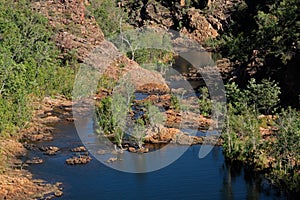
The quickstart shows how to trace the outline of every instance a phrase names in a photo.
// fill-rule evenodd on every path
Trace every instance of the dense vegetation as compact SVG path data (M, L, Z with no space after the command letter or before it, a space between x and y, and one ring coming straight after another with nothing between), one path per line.
M279 101L280 88L273 82L265 80L260 84L255 83L252 78L247 85L247 89L240 90L235 83L227 85L227 96L229 101L227 117L224 131L222 136L224 140L223 148L225 156L231 160L235 160L244 162L255 169L266 172L271 181L284 188L290 191L295 191L299 190L300 178L299 169L300 171L300 141L300 117L299 112L290 108L278 110L277 104ZM264 113L273 113L273 115L261 115Z
M231 23L225 33L221 37L219 47L222 52L227 54L228 57L239 60L248 60L253 53L253 50L259 50L258 58L264 60L270 56L281 59L282 63L286 63L299 53L300 43L300 27L299 8L300 4L298 0L268 0L263 2L247 1L248 5L242 4L238 10L233 14Z
M58 93L66 95L70 95L72 87L72 78L75 72L70 68L61 66L61 61L58 59L59 51L54 42L50 40L54 33L48 25L47 19L41 15L32 11L29 1L22 0L15 3L11 1L0 1L0 63L1 61L0 75L0 132L2 136L6 134L12 134L19 128L31 119L31 103L33 99L37 99L44 96L53 95Z
M246 1L240 5L235 12L233 12L219 38L209 45L214 47L216 51L220 53L225 57L230 58L232 62L237 63L235 67L236 73L241 84L245 85L252 76L260 81L264 78L270 78L278 82L282 90L281 103L286 105L300 106L299 99L300 91L298 86L300 83L296 74L299 74L300 32L300 2L297 0L268 0L263 2L257 1Z
M244 77L245 72L237 73L240 85L233 83L227 84L226 88L228 105L227 123L223 134L224 144L224 155L231 160L238 160L246 163L254 168L265 172L272 182L290 191L299 191L300 179L299 147L300 131L300 120L298 112L287 105L299 106L299 91L295 77L291 75L299 72L299 66L300 32L300 2L296 0L269 0L267 1L245 1L231 16L231 20L221 35L211 44L219 53L237 63L235 70L251 71L255 72Z

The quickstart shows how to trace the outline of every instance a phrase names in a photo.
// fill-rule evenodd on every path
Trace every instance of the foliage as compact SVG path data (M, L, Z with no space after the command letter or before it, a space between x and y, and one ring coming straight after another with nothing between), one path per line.
M176 95L172 94L171 93L171 97L170 108L176 110L174 111L179 111L180 109L180 104L179 99Z
M135 120L135 124L132 131L131 136L133 136L133 137L139 148L143 148L142 145L144 144L144 140L146 135L146 128L151 128L155 127L159 125L163 125L166 120L165 117L158 107L154 105L150 102L145 102L145 110L144 115Z
M107 97L102 99L101 100L98 104L97 102L97 122L99 126L99 128L98 132L102 134L109 134L113 132L114 130L114 123L113 119L111 115L111 109L112 99L111 97Z
M146 135L145 130L145 126L144 121L140 118L139 117L136 121L135 126L134 126L132 131L131 136L133 136L134 139L140 149L144 148L143 147L145 135Z
M147 113L146 111L147 118L149 121L149 126L153 126L152 127L159 125L163 125L166 120L164 115L161 112L158 107L150 104L148 104L147 109Z
M232 15L233 19L230 24L228 30L223 34L221 36L216 43L218 47L224 55L230 57L235 60L246 61L250 58L254 50L259 50L259 57L264 60L267 55L277 57L281 59L283 63L288 62L300 48L300 34L299 30L300 26L299 15L299 11L300 5L298 0L267 0L269 1L260 2L255 6L253 2L247 1L249 7L245 7L243 3L238 10Z
M88 9L92 14L95 18L102 31L103 31L104 35L108 37L117 33L119 33L121 24L125 24L126 17L126 13L123 12L121 8L117 7L117 5L116 1L108 0L92 0L90 6L88 6Z
M102 99L101 100L98 104L97 107L97 121L99 128L98 133L101 134L107 135L109 134L113 134L114 136L115 141L119 147L122 147L122 140L123 140L126 123L127 116L129 108L127 104L126 103L127 100L120 94L116 94L112 97L106 97Z
M166 50L143 48L145 49L139 49L135 51L135 61L141 65L151 63L157 63L157 69L154 70L159 70L159 67L160 69L162 63L167 63L173 60L173 53L170 52ZM133 57L132 52L128 52L127 56L129 57Z
M300 168L300 116L298 112L290 108L282 110L278 117L277 122L278 131L277 131L275 143L269 147L271 156L275 158L272 164L272 170L270 175L271 179L277 183L278 185L282 185L286 188L291 191L299 191L300 180L300 176L299 172Z
M172 45L170 35L166 33L158 32L152 29L144 28L139 29L130 29L126 31L121 31L119 35L116 35L110 39L123 53L133 60L134 60L140 64L157 63L169 63L173 61Z
M109 90L113 90L113 89L116 85L116 81L112 78L108 77L110 76L105 75L101 75L100 79L99 80L97 88L101 88Z
M247 103L246 95L244 91L241 90L235 82L233 82L225 85L226 91L226 97L228 102L232 105L231 109L234 109L234 112L237 113L242 111L246 109Z
M226 85L226 95L228 102L230 102L235 110L235 114L243 111L248 107L252 107L255 111L256 110L260 112L269 114L275 107L279 102L280 88L276 82L264 79L261 83L256 83L255 79L251 79L248 83L247 88L243 90L238 87L234 82Z
M233 107L229 102L225 127L222 136L224 142L223 149L225 157L231 160L235 160L242 161L254 167L254 169L268 171L267 175L271 180L273 182L279 186L281 186L290 191L297 191L300 181L299 173L300 165L299 161L300 159L299 155L300 128L299 112L292 109L282 110L273 125L277 131L275 135L271 135L269 139L263 139L260 130L264 122L263 120L259 119L258 114L255 110L247 108L237 114Z
M261 137L259 130L259 121L256 116L256 113L253 113L253 111L248 109L243 112L244 113L239 114L235 114L231 104L229 104L224 135L223 133L224 144L223 146L226 157L234 160L238 160L245 161L251 164L253 163L258 164L254 161L259 157L260 153L260 148L262 144Z
M199 98L198 102L200 111L200 115L201 114L204 116L209 116L211 114L212 108L212 103L209 96L209 92L207 87L202 87L199 89L201 96Z
M74 76L74 71L69 68L64 68L60 67L60 62L58 58L59 51L55 45L51 40L52 35L54 34L48 25L47 19L36 12L32 11L29 2L25 0L22 0L17 2L5 1L0 2L0 78L0 114L1 118L0 129L1 134L8 133L12 134L18 127L22 127L31 117L30 106L31 95L41 97L45 95L51 95L57 93L62 93L66 95L70 95L72 84L71 78Z
M256 83L255 79L251 79L249 82L245 91L247 102L248 100L248 106L252 105L259 111L265 113L270 113L271 109L275 107L279 102L280 101L279 97L280 93L280 88L275 81L272 81L264 79L260 84Z
M229 101L227 117L224 132L222 136L224 141L223 148L225 156L232 160L237 160L245 162L251 165L256 169L269 171L268 176L274 183L291 191L297 190L300 182L299 170L300 162L299 164L300 126L299 113L291 108L282 111L276 118L277 120L266 121L265 117L259 117L260 113L265 113L269 114L279 102L280 89L274 81L264 80L260 83L256 83L252 78L244 90L238 88L235 83L226 85L227 93L227 100ZM269 129L271 125L275 131L276 135L271 135L269 139L263 139L260 132L261 127Z

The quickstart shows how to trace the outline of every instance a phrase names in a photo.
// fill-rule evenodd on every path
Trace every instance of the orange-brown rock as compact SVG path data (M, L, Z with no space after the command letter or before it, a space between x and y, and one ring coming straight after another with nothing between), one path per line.
M78 147L72 148L71 151L74 152L86 152L87 150L84 146L80 146Z
M111 163L114 162L118 160L117 157L112 157L110 158L105 162Z
M137 151L134 147L128 147L128 151L134 153L138 152Z
M74 156L66 160L66 163L70 165L82 164L86 164L90 162L93 159L90 156L86 155L80 155L78 156Z
M188 29L184 27L181 31L181 33L182 33L189 36L197 41L201 43L206 40L210 38L214 38L218 36L218 34L217 32L207 20L205 16L202 15L199 11L199 10L194 9L190 9L188 12L189 23L187 27L190 29L188 31Z
M54 146L50 146L46 147L40 147L39 149L42 151L44 151L44 154L49 155L56 155L56 154L60 149L58 147Z
M174 136L175 135L181 132L179 131L181 130L174 128L168 128L161 125L159 125L157 126L148 128L146 131L146 133L145 142L156 143L166 143L171 141Z
M139 104L139 103L150 102L154 104L156 106L167 108L171 107L170 106L171 100L171 96L170 94L166 94L164 95L150 95L144 99L142 100L136 100L135 102Z
M44 163L44 160L38 157L34 157L30 160L28 160L27 159L26 164L40 164Z
M104 36L102 32L98 26L94 17L87 17L83 15L85 9L85 5L79 0L69 0L62 3L59 1L55 1L48 0L44 1L38 1L33 4L34 9L47 17L51 26L55 29L57 33L54 37L58 47L62 50L62 57L70 55L76 51L76 56L78 60L83 61L86 56L95 48L100 42L104 40Z

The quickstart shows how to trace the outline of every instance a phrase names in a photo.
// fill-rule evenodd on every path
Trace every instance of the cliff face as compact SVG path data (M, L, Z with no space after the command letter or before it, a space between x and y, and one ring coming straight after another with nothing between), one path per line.
M222 0L206 1L186 1L182 0L172 1L148 0L140 1L135 1L123 0L121 5L129 15L129 20L131 24L137 27L144 26L144 25L157 26L173 29L178 31L201 43L210 38L214 38L218 36L218 31L221 31L229 18L229 13L237 7L242 0L236 0L226 1Z

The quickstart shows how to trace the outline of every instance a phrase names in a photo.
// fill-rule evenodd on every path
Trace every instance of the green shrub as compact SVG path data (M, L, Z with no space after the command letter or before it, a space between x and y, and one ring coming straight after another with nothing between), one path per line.
M251 164L256 164L255 160L259 157L260 152L260 148L262 144L261 137L259 129L260 124L256 114L251 109L247 109L242 112L244 113L239 114L235 114L231 104L229 104L226 121L224 133L223 134L224 144L223 146L225 155L231 159L236 160L245 161Z
M276 82L264 79L261 83L256 83L255 79L250 79L247 85L246 89L240 89L235 83L227 84L226 87L226 95L228 102L230 102L235 110L235 113L243 112L246 108L251 108L256 111L260 112L264 114L268 114L272 112L276 107L280 100L279 97L280 93L280 88Z
M106 37L107 35L108 37L117 33L120 31L120 23L124 24L124 23L126 19L126 15L122 10L121 8L117 7L116 1L108 0L99 0L95 1L91 1L91 5L87 7L95 18L98 24Z
M282 110L277 119L276 122L278 130L276 136L275 143L269 146L269 150L270 154L274 159L271 172L270 177L275 183L282 186L290 191L299 191L300 179L300 173L299 175L300 167L300 114L295 110L289 108L285 110Z
M207 116L211 115L212 109L212 102L209 96L209 92L207 87L201 87L199 90L201 95L198 101L200 112L203 116Z
M139 148L142 149L143 147L145 136L146 135L145 130L145 125L144 121L140 118L137 119L132 131L131 135L134 139L134 140Z
M176 95L172 94L171 95L170 108L175 110L176 111L180 111L180 104L179 99Z
M127 104L127 99L123 97L123 96L119 94L116 94L112 97L108 97L101 99L102 100L98 103L97 110L97 115L98 131L97 129L98 134L104 135L113 134L115 141L116 142L118 146L122 148L122 141L124 136L126 123L127 121L127 117L129 109L129 107Z
M255 79L251 79L248 84L247 86L247 90L245 91L246 99L248 99L248 105L254 105L257 110L264 113L270 113L275 106L279 103L280 99L279 98L280 93L280 88L277 83L274 82L276 81L272 81L264 79L260 84L256 83Z
M299 112L290 108L281 111L281 113L277 115L274 127L275 135L271 135L269 139L263 139L260 132L261 121L258 117L258 113L251 109L244 109L242 113L237 114L234 108L229 104L224 130L222 136L224 142L223 145L223 150L225 157L231 160L237 160L242 161L254 167L254 169L263 170L267 172L267 176L273 183L286 189L295 192L299 191L300 178L299 174L300 166L300 148L300 119Z

